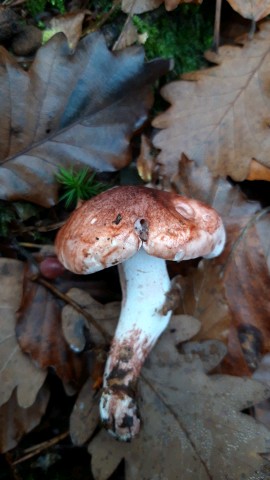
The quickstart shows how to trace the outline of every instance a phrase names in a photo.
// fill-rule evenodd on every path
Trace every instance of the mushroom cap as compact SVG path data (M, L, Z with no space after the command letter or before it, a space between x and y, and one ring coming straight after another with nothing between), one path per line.
M122 262L134 255L142 246L149 255L169 260L181 261L202 256L213 257L220 254L223 249L225 241L225 232L221 218L214 209L196 200L183 197L174 193L162 191L141 186L123 186L110 189L84 203L72 213L65 225L59 231L56 240L56 251L59 259L65 267L75 273L84 274L92 273Z

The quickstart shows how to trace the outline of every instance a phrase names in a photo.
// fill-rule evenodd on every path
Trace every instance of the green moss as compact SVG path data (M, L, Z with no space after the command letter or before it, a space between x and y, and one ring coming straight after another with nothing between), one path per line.
M27 0L26 5L26 7L29 13L34 17L45 10L47 5L48 4L59 10L60 13L62 14L66 12L65 4L65 0Z
M141 16L134 16L133 21L139 33L147 33L147 40L144 46L146 54L148 60L158 57L173 58L175 63L174 70L174 75L178 75L184 72L193 71L207 64L203 58L203 52L211 46L213 31L213 23L212 19L205 17L201 7L193 5L184 5L179 7L173 12L166 12L164 8L155 18L149 14Z

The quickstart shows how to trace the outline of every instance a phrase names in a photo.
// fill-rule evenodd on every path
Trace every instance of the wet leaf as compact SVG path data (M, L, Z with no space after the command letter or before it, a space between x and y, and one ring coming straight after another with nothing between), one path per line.
M222 62L219 66L184 75L181 80L167 85L162 90L163 96L172 106L154 120L153 125L162 130L154 137L154 146L162 150L158 158L158 162L162 167L162 172L170 175L176 172L179 159L183 153L201 165L207 165L213 174L229 175L236 180L243 180L248 176L251 160L254 159L267 167L270 167L269 154L270 141L269 132L269 74L268 67L270 51L269 47L270 31L270 23L264 23L261 27L261 31L255 35L254 40L246 43L243 47L231 46L220 47L220 55Z
M64 383L68 393L74 393L85 381L88 375L88 353L75 354L69 347L62 332L61 325L61 312L63 305L51 292L42 285L31 281L31 275L29 271L24 282L24 291L16 328L17 339L21 348L25 353L29 354L33 362L37 365L45 372L48 367L52 367Z
M29 71L25 72L5 49L0 48L0 102L2 117L0 132L0 198L7 200L24 199L47 207L53 205L57 200L57 184L55 175L60 166L67 168L72 166L77 169L87 166L97 170L110 171L121 168L130 162L129 140L145 121L153 100L150 84L169 69L168 60L157 60L145 64L143 49L136 47L112 54L107 48L103 36L97 32L83 38L79 43L75 52L71 53L64 35L58 34L39 50Z
M24 408L19 406L16 399L16 393L14 392L8 401L0 407L0 422L1 426L0 433L0 452L3 453L15 447L23 436L37 426L45 412L49 399L49 391L44 387L42 387L38 394L34 403L29 408Z
M228 0L233 9L237 11L241 15L246 18L256 21L260 20L265 17L270 13L270 0L248 0L250 1L242 0Z
M20 305L23 289L24 264L19 261L10 259L0 258L0 281L1 285L0 294L0 406L6 403L16 388L17 400L19 407L28 408L34 403L37 395L44 382L46 376L46 372L42 371L33 364L28 356L22 352L15 337L16 313Z
M173 355L169 360L163 357L163 352L174 348L173 343L167 337L160 340L158 347L164 340L167 344L160 349L154 349L143 371L143 378L140 382L140 405L143 425L140 435L130 444L122 444L109 437L105 431L101 431L90 443L89 450L92 456L92 468L95 479L106 480L124 457L126 480L142 478L148 480L169 478L191 480L195 478L205 479L236 480L240 478L261 479L264 465L259 453L266 451L270 436L269 431L250 417L239 412L255 402L259 398L263 399L269 394L264 386L251 380L225 376L207 376L203 364L197 355ZM152 455L145 455L148 450Z

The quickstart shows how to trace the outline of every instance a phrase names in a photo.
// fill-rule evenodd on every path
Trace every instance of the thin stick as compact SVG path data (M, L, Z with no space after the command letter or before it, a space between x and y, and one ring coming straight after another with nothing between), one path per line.
M12 461L12 466L18 465L19 464L25 461L30 459L39 454L43 451L58 443L69 436L69 431L65 431L67 432L62 433L55 437L47 441L41 443L37 445L33 446L28 449L25 450L26 455L13 462Z
M214 38L212 50L217 54L218 54L220 39L220 26L221 14L222 0L216 0L215 20L214 29Z

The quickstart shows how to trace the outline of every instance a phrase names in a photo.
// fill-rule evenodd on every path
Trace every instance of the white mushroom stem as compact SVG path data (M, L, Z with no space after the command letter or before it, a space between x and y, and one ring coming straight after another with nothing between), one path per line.
M165 260L150 256L141 248L136 254L119 266L121 284L123 293L122 308L119 321L111 347L104 374L104 389L101 399L100 407L101 419L108 430L116 437L121 440L127 441L131 439L139 432L140 422L135 398L135 387L140 371L147 356L157 340L166 327L171 317L171 311L162 311L166 300L166 295L170 289L170 281L167 271Z

